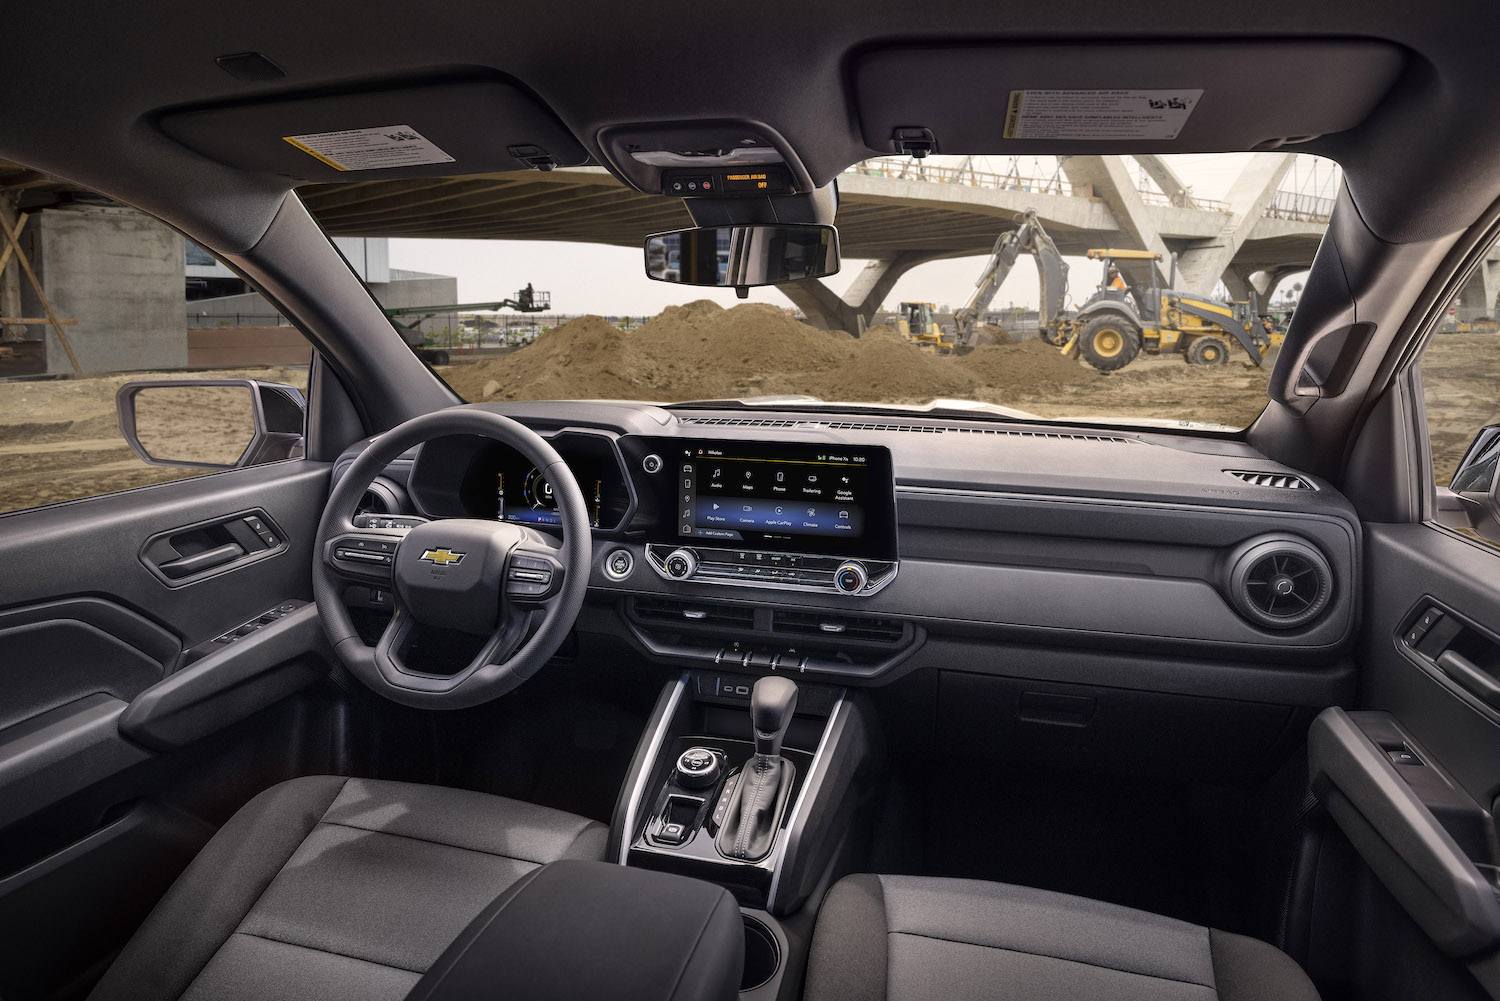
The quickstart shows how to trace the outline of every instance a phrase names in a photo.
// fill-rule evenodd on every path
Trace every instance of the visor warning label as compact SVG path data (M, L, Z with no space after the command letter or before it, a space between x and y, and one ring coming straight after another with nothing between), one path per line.
M1201 89L1180 90L1012 90L1010 95L1003 135L1007 139L1071 140L1101 141L1116 140L1171 140L1177 138L1203 93Z
M406 124L383 127L358 129L283 137L285 141L339 171L357 171L454 162L454 158Z

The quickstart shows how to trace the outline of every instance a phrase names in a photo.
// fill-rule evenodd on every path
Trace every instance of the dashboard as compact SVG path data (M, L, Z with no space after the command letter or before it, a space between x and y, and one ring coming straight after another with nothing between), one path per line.
M589 597L577 631L605 644L606 656L684 667L783 670L855 684L886 684L927 669L974 671L1270 702L1326 705L1347 695L1361 570L1360 523L1350 504L1329 485L1272 462L1239 440L1139 430L1065 429L1055 425L911 416L836 416L816 411L675 410L617 402L537 402L490 406L541 433L567 462L589 502L594 539ZM504 518L555 532L555 509L545 480L527 459L491 441L458 437L435 440L389 467L385 477L408 496L404 512L429 517ZM1280 583L1266 571L1296 570L1298 615L1266 603Z

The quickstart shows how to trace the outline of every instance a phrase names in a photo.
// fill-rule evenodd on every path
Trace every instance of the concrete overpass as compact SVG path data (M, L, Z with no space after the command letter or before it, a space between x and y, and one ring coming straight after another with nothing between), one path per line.
M927 260L987 254L1000 233L1012 226L1015 214L1034 209L1063 254L1080 255L1094 246L1145 249L1179 256L1178 288L1208 294L1222 279L1233 295L1245 299L1252 286L1267 298L1283 276L1309 266L1323 233L1331 203L1298 204L1278 188L1292 160L1289 154L1257 154L1223 202L1194 198L1159 157L1138 157L1163 191L1141 192L1120 157L1071 157L1054 179L1026 178L889 158L865 161L840 176L838 223L844 256L871 260L842 296L816 281L782 287L815 325L857 331L871 318L899 276ZM334 235L576 241L639 247L644 234L692 225L681 201L631 192L601 167L443 178L339 183L301 189L311 213ZM1164 259L1158 279L1165 285L1168 265Z

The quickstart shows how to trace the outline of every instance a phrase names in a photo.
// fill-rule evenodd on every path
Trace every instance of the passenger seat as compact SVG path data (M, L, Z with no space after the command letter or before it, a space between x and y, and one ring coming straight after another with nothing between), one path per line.
M1317 1001L1318 993L1299 966L1287 955L1260 941L1085 898L1024 887L973 880L863 874L845 877L828 894L818 917L809 962L804 1001L993 1001L997 999L1104 1001Z

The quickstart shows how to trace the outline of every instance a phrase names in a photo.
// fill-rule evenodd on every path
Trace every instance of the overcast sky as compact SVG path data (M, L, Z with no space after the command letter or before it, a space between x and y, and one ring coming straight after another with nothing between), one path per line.
M729 307L737 301L733 290L675 286L646 279L641 249L563 242L435 239L391 239L389 264L393 267L457 276L460 303L503 299L530 282L536 289L550 291L555 310L565 314L652 315L666 306L706 297ZM958 306L967 301L986 256L932 262L915 268L898 280L885 302L890 307L905 299ZM1223 197L1250 154L1173 155L1165 158L1196 196L1213 199ZM1038 287L1035 267L1020 261L992 303L995 310L1012 304L1033 308L1037 305ZM1305 193L1332 196L1336 182L1332 165L1324 160L1315 175L1306 156L1299 157L1296 186ZM1088 296L1098 282L1098 263L1069 257L1071 294L1075 305ZM854 279L866 261L845 258L840 274L824 281L841 293ZM1051 176L1057 165L1052 158L1027 158L1018 165L1023 176ZM791 302L773 288L751 289L749 300L789 306ZM978 157L974 169L1002 173L1010 169L1009 157ZM937 157L934 162L956 162L958 157Z

